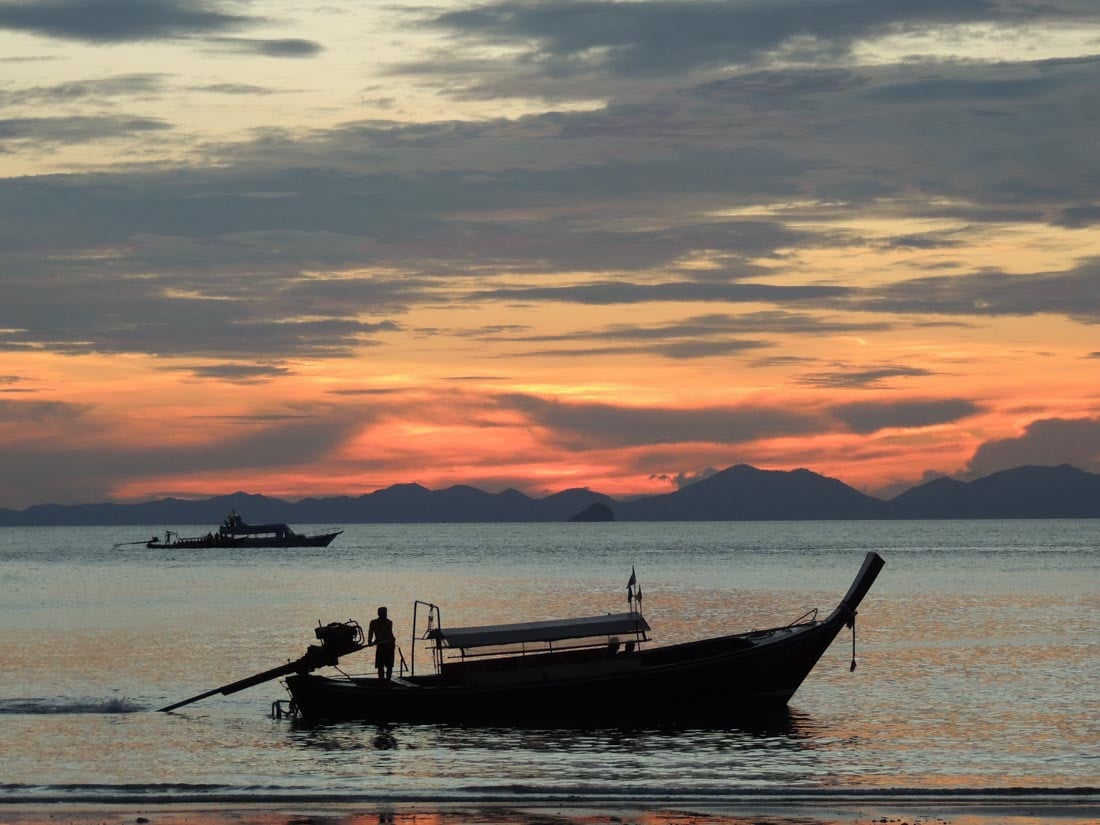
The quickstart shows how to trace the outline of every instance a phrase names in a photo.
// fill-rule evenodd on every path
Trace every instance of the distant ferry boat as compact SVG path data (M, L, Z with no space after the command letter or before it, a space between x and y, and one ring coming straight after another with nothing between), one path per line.
M194 537L180 537L178 533L166 530L162 541L157 535L146 542L132 542L136 544L144 543L148 549L191 549L253 547L327 547L343 530L332 530L323 533L308 535L295 532L287 524L279 523L254 525L246 524L235 511L227 516L217 531Z

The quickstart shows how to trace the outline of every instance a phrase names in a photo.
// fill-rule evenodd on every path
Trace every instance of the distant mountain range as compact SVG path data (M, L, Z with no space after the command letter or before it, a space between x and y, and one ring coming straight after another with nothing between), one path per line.
M580 520L608 520L604 506L616 521L689 521L891 519L1100 518L1100 476L1068 465L1018 467L969 482L942 478L917 486L886 502L860 492L837 480L803 469L791 471L764 470L738 464L675 492L620 501L586 489L571 489L538 499L512 489L493 494L468 485L431 490L417 484L400 484L357 497L308 498L294 503L255 494L238 493L194 501L171 498L134 504L37 505L21 510L0 509L0 526L155 525L217 525L232 509L254 524L273 521L300 524L483 522L564 522L586 513Z

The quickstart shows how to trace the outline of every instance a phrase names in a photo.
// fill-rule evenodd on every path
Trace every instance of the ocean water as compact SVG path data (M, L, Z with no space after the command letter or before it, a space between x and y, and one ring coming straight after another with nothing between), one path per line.
M163 552L111 545L163 531L166 525L130 528L9 528L0 530L0 801L283 798L425 800L587 798L706 799L736 794L897 789L952 792L1097 787L1100 772L1100 523L1093 521L453 525L354 525L325 549ZM410 656L413 599L436 602L451 625L543 619L624 610L626 578L636 568L656 644L788 623L809 609L835 607L869 550L879 551L887 565L860 610L856 640L858 669L849 673L852 637L843 632L780 717L707 728L654 727L641 717L630 725L585 729L488 728L436 725L311 724L269 717L271 703L287 696L277 681L162 715L153 709L296 658L312 640L316 622L372 618L378 605L388 605L406 660ZM341 663L349 672L369 672L369 654L360 653Z

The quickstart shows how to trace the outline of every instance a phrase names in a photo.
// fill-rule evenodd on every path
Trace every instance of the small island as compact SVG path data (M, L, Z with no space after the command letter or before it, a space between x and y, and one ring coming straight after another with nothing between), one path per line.
M573 522L611 522L615 521L615 516L610 507L606 503L597 501L593 503L578 513L569 518L568 521Z

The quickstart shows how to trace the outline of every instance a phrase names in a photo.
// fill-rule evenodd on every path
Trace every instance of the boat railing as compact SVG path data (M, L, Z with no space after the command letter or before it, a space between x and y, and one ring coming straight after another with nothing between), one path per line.
M414 600L414 613L412 627L412 637L410 649L410 662L409 673L410 677L415 675L415 655L417 642L428 639L433 630L442 626L441 614L439 606L429 602ZM417 632L419 613L421 607L427 608L427 626L422 637L418 637ZM438 640L431 647L433 654L433 663L438 674L442 663L442 653Z
M817 624L818 608L815 607L806 612L784 627L790 628L802 624Z
M610 654L617 654L621 648L630 653L648 639L643 633L634 638L627 640L624 649L622 641L615 637L595 639L585 642L564 645L551 642L539 643L529 643L472 652L468 652L468 648L451 648L460 651L456 654L445 658L446 662L507 657L531 657L549 654L561 654L577 651L605 650Z

